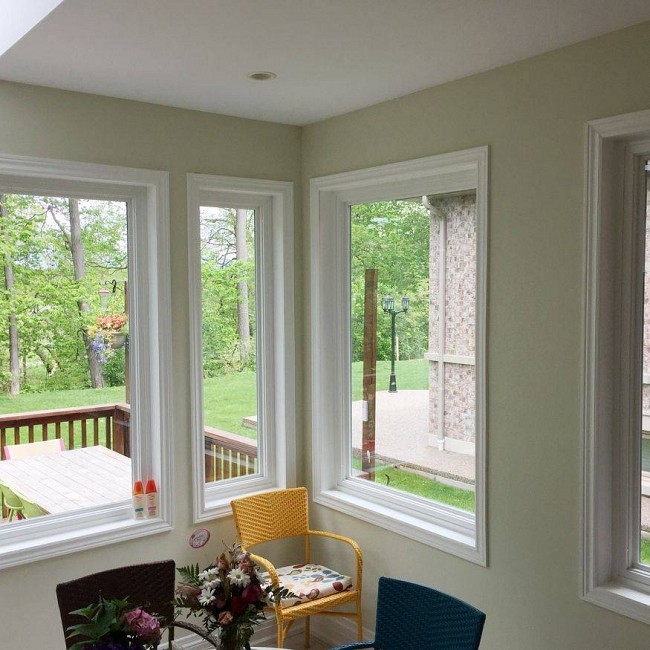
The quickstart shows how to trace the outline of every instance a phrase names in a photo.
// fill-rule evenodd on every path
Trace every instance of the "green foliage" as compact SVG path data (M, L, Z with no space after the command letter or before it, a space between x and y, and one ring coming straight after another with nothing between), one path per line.
M249 211L246 221L246 244L248 260L238 259L236 253L236 213L234 209L211 208L203 207L201 211L201 265L202 301L203 368L206 377L215 377L221 374L255 368L255 268L254 213ZM238 307L242 298L240 290L242 282L246 285L248 293L249 329L251 335L249 356L244 362L241 358L241 343L239 337Z
M28 369L39 363L44 370L43 375L28 372L21 375L21 391L79 388L89 386L88 361L83 336L85 329L100 312L98 289L110 280L125 278L127 265L126 234L126 207L124 203L83 199L78 201L84 257L85 275L80 281L75 280L70 241L70 204L67 198L26 196L9 194L4 196L7 216L0 224L0 240L5 268L9 267L14 277L14 287L2 291L0 297L0 322L6 322L10 315L14 315L17 323L20 356L24 368ZM3 326L0 330L0 380L5 388L10 380L8 370L8 328ZM113 368L114 382L119 381L120 370ZM89 311L82 313L81 304ZM121 302L118 307L121 312L124 306Z
M397 316L396 331L399 342L399 359L413 359L421 357L428 348L429 287L429 214L419 200L399 200L356 205L351 208L351 299L352 359L357 362L363 358L363 330L365 269L378 269L377 340L377 359L382 360L390 359L391 343L390 337L391 317L381 309L381 297L391 295L399 306L402 295L408 295L410 299L409 311Z
M100 598L100 602L71 612L73 614L81 616L87 619L88 623L80 623L69 627L69 640L78 636L86 637L86 639L76 643L72 646L72 650L81 650L86 646L101 640L117 629L117 623L121 614L128 606L128 601L119 599L107 600Z
M124 386L125 382L125 349L122 348L115 351L114 354L109 357L102 367L103 375L107 386L111 387Z
M82 650L86 648L95 650L122 648L132 650L155 650L158 646L162 635L160 622L157 617L140 608L131 606L127 599L116 599L107 600L100 596L99 602L71 612L86 619L86 622L70 626L68 638L84 637L75 643L70 650Z

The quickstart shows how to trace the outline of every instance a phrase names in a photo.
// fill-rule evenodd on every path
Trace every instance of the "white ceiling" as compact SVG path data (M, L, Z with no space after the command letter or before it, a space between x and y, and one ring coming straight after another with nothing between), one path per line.
M0 79L9 80L290 124L306 124L515 61L650 19L650 0L64 0L0 57ZM275 71L276 81L254 82L245 77L250 71ZM0 0L6 5L26 0Z

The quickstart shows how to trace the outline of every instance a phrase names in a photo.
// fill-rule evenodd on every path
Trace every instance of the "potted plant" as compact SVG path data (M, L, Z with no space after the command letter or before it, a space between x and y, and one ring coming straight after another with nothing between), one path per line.
M100 597L100 601L70 613L84 617L84 622L68 627L70 639L79 638L70 650L156 650L161 640L163 627L157 616L146 611L141 607L132 607L126 599L116 599L106 600Z

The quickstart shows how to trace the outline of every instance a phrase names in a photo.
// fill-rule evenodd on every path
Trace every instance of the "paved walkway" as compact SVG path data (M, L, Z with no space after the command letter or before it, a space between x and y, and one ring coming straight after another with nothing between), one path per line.
M376 442L375 451L376 455L392 461L407 463L411 466L449 478L473 484L475 476L475 461L474 456L446 451L441 451L429 445L430 440L429 427L429 392L425 390L399 390L395 394L379 390L376 395ZM361 400L352 403L352 417L353 447L360 449L362 428L361 413Z

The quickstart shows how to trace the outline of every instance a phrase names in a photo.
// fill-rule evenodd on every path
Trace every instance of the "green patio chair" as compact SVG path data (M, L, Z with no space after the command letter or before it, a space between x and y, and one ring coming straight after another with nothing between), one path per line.
M8 511L8 517L7 521L10 522L16 517L20 519L24 518L23 505L22 500L8 487L4 484L0 482L0 491L4 499L4 505Z
M22 512L23 517L27 519L45 515L46 513L41 507L34 503L28 500L21 496L20 500L22 504L23 511Z

